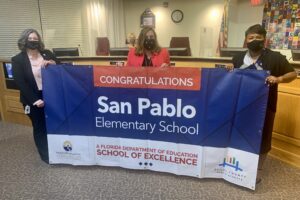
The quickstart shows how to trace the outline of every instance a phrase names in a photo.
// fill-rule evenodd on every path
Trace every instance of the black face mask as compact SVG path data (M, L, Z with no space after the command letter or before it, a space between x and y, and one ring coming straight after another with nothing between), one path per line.
M254 40L248 43L247 44L247 48L251 50L252 51L257 52L263 49L264 47L264 42L266 41L262 40Z
M35 49L40 49L40 42L38 41L27 41L25 45L26 48L34 50Z
M144 48L148 50L153 50L155 46L155 40L153 39L145 39L144 44Z

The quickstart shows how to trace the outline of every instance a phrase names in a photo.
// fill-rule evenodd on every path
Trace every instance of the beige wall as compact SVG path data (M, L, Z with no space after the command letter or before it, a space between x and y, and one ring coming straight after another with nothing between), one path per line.
M192 56L209 56L215 56L220 28L224 6L224 0L170 0L164 2L168 2L168 7L163 7L163 0L124 0L125 20L125 28L126 34L133 32L138 35L140 28L140 16L146 8L150 8L156 17L156 30L160 44L165 47L169 46L169 43L172 36L186 36L190 37ZM261 24L263 15L263 9L264 5L256 6L251 6L250 0L230 0L229 9L229 15L228 47L242 47L244 39L244 31L250 26L257 23ZM173 10L180 9L184 12L184 18L182 22L177 24L173 23L170 16Z
M140 17L146 8L150 8L156 14L156 29L161 46L168 47L172 36L189 36L190 42L193 57L208 57L215 56L223 11L224 5L224 0L123 0L124 10L125 33L134 32L137 36L140 31ZM58 47L76 47L80 44L84 56L89 56L86 39L88 35L86 25L81 19L80 11L84 8L81 3L85 0L67 0L61 1L57 0L53 1L45 0L41 0L42 19L45 25L43 26L44 34L44 38L47 48ZM1 0L0 13L0 18L4 19L2 25L0 22L0 56L5 57L10 57L18 52L16 42L22 30L29 27L37 28L40 32L39 18L36 0L17 0L13 1L9 0ZM230 0L229 15L231 21L229 25L229 46L240 46L243 40L244 32L249 25L256 23L261 23L263 6L254 7L250 6L250 0ZM171 12L176 9L181 9L184 13L184 20L180 23L174 23L171 19ZM25 12L21 15L14 15L16 9L20 9ZM163 7L163 2L168 2L168 7ZM125 46L125 42L120 46Z
M245 30L250 26L256 24L261 24L262 22L264 5L256 6L251 6L250 1L251 0L230 0L229 8L228 23L229 28L228 35L228 46L231 47L241 47L243 46Z
M213 56L215 55L223 10L223 6L224 0L173 0L165 1L169 3L168 8L163 7L163 0L124 0L125 20L125 28L126 34L133 32L138 36L140 29L140 17L146 8L150 8L156 17L156 27L155 29L158 35L158 40L161 46L168 47L172 36L188 36L190 39L190 43L192 51L192 56ZM181 23L175 24L171 19L171 14L174 9L179 9L183 11L184 15L184 19Z

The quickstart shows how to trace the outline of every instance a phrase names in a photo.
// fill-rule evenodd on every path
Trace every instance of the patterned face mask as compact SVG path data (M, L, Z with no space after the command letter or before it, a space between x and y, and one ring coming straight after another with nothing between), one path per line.
M149 38L145 39L144 44L144 48L148 50L153 50L155 46L155 39L147 39Z

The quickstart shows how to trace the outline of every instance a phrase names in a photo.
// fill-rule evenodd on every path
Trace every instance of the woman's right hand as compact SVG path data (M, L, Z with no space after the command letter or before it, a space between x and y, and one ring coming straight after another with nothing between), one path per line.
M33 103L33 105L39 107L40 108L44 107L44 101L40 99L38 100L37 101Z
M167 67L171 66L170 65L166 63L162 63L161 67L160 65L161 68Z
M224 68L230 72L233 71L234 68L233 65L225 65L225 67Z
M42 63L42 67L41 65L42 68L47 67L47 65L51 64L55 64L57 63L53 60L44 60Z

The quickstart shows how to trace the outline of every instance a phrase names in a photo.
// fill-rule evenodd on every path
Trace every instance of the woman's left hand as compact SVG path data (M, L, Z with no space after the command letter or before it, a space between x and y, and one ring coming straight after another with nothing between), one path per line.
M46 67L50 64L55 64L57 63L53 60L44 60L42 64L42 68Z
M268 76L265 81L268 85L272 85L277 84L282 82L282 78L281 77L269 76Z

